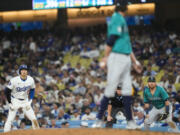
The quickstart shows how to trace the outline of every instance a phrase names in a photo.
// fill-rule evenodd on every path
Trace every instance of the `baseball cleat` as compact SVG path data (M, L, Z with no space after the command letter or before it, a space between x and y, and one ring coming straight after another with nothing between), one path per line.
M126 128L129 129L133 129L131 130L136 129L140 129L141 127L136 124L133 120L129 121L128 120Z
M104 124L105 123L101 120L97 120L92 126L92 128L102 128Z

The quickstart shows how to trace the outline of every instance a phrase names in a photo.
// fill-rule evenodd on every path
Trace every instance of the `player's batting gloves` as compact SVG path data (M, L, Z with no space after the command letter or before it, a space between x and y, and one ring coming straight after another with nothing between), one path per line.
M157 121L161 121L167 119L168 115L169 114L166 113L162 114L158 114L157 119Z
M12 110L14 110L14 108L12 104L13 103L9 103L9 108Z

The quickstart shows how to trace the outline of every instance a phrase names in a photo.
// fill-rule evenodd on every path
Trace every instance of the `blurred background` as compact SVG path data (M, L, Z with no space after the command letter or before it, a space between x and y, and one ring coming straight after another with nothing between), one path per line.
M18 66L21 64L27 64L30 69L29 74L35 79L36 87L36 92L32 105L40 124L41 128L69 128L90 127L95 122L97 113L106 83L106 75L107 71L99 68L99 61L103 56L103 50L106 44L106 26L109 21L114 10L114 0L20 0L16 1L8 0L1 0L0 3L0 125L1 133L7 117L8 109L8 105L5 98L4 89L10 79L18 74ZM173 105L173 120L180 126L180 30L180 0L128 0L128 10L126 20L128 25L134 52L143 66L143 72L140 76L132 70L133 89L135 90L133 109L134 118L137 124L143 127L144 113L142 96L144 88L147 84L147 80L148 76L152 75L156 76L158 84L166 89L170 97L170 100ZM13 130L31 128L31 123L26 117L20 109L13 123ZM112 126L115 128L126 128L126 119L120 111L117 116L117 122ZM152 123L151 131L168 131L167 124L163 122L159 123Z

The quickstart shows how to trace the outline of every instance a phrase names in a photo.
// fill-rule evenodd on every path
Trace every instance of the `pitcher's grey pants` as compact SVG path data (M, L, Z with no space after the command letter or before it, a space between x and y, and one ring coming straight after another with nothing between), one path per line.
M115 53L111 52L111 53L108 59L107 64L108 71L107 76L107 84L104 95L109 98L112 97L114 97L115 93L116 90L119 83L123 84L122 85L122 95L125 96L131 96L132 94L132 84L130 72L131 72L131 60L130 55Z

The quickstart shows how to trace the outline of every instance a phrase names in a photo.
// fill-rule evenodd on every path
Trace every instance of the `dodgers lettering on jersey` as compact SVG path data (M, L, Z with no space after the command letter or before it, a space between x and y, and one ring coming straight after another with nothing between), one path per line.
M18 77L17 75L17 77L12 78L7 86L8 88L12 90L11 93L11 94L14 98L27 99L29 94L29 90L35 88L35 85L34 80L31 76L27 76L27 79L26 80L22 80L19 75Z
M156 85L156 89L153 95L151 93L149 88L147 87L145 88L144 93L144 101L145 103L149 103L156 107L158 109L160 109L165 106L165 99L166 101L169 97L167 93L163 87L157 86Z

